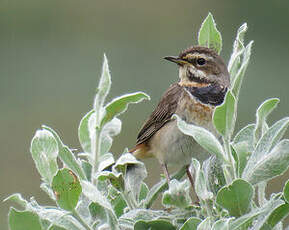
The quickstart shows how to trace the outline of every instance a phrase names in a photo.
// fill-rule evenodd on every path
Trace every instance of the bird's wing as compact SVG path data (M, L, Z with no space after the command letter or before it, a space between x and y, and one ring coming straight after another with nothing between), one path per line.
M172 115L175 113L177 108L178 102L184 88L177 83L171 85L163 95L159 103L141 129L137 137L137 145L141 144L145 142L151 138L164 124L171 120Z

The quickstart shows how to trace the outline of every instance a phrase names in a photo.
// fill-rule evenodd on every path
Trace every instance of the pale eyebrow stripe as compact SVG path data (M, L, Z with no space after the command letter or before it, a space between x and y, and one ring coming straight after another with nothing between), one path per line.
M213 57L212 56L208 54L206 55L198 53L198 56L196 57L200 58L204 58L206 60L213 60Z
M189 54L191 53L187 54L184 58L187 58L185 59L190 58L204 58L206 60L213 60L213 57L209 55L206 55L201 53Z

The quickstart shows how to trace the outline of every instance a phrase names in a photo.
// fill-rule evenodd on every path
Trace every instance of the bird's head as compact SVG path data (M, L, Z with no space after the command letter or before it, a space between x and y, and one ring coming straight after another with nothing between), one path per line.
M221 57L213 50L205 47L196 46L187 49L180 53L179 56L169 56L164 58L167 60L178 64L179 68L179 76L180 80L179 84L185 86L200 87L204 87L208 86L212 84L216 84L223 88L228 88L230 84L230 76L228 72L227 67Z

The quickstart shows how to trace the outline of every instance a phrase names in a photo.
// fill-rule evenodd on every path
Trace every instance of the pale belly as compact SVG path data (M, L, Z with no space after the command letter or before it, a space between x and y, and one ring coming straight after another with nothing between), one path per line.
M159 163L164 163L170 165L186 165L190 164L192 158L197 158L200 162L208 158L208 153L190 136L183 134L178 128L175 120L168 122L151 140L150 143L151 153L161 162Z

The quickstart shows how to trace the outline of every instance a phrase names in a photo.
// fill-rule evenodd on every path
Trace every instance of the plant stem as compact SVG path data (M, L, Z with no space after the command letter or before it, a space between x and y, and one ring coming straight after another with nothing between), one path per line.
M96 183L94 176L97 172L97 168L99 156L97 155L99 155L100 147L100 132L99 128L96 127L95 130L95 139L92 144L93 144L94 147L92 153L93 151L93 163L91 173L91 179L93 184L95 185Z
M207 213L209 217L213 217L213 214L210 206L208 202L208 200L205 200L204 202L206 207Z
M230 171L228 165L224 165L223 168L224 175L226 183L226 184L230 184L232 181L232 179Z
M73 216L88 230L93 230L93 228L88 225L82 218L75 209L72 211Z
M227 154L228 162L230 165L231 173L232 177L231 175L231 180L235 180L233 179L237 178L236 172L235 161L232 154L229 140L227 138L223 138L225 150L226 154ZM228 181L227 182L228 184Z
M121 194L123 198L126 202L128 206L129 209L132 210L137 208L137 205L135 201L131 199L128 193L126 192L128 191L122 191Z
M263 183L258 184L258 202L260 207L265 204L266 201L265 192L267 184L266 182L261 182Z

